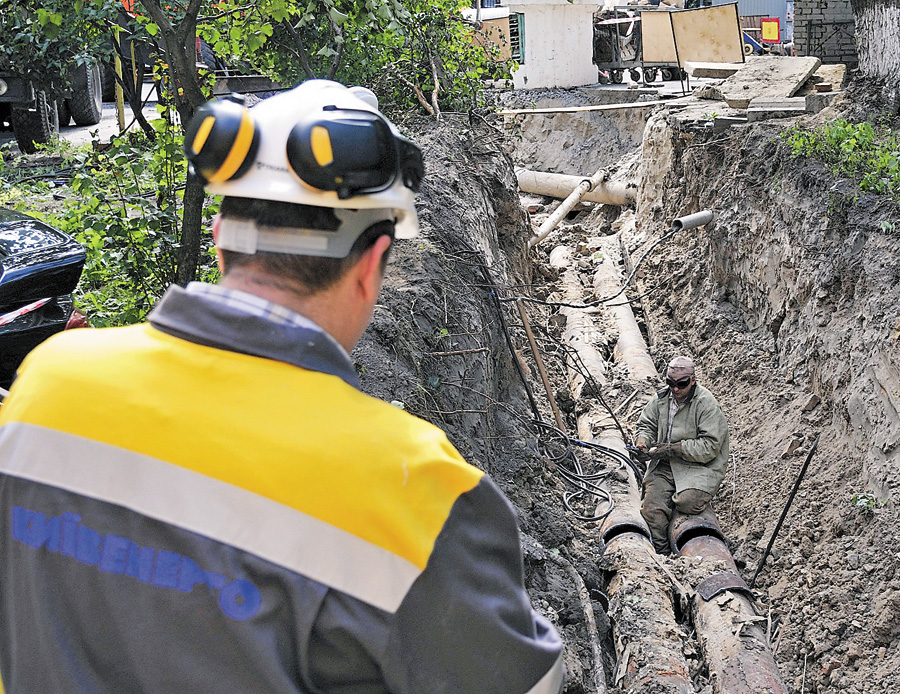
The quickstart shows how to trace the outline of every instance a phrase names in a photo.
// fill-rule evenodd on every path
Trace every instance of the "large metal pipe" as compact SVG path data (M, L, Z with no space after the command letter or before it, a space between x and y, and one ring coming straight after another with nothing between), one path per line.
M682 648L685 635L678 627L671 598L671 581L654 558L652 545L643 535L629 532L615 536L607 546L601 560L601 567L613 575L607 589L609 600L609 612L618 660L614 684L629 692L653 692L677 694L693 694L694 689Z
M788 690L781 678L765 632L759 624L762 620L755 612L752 592L740 576L714 514L707 511L695 517L677 513L670 526L670 540L681 556L698 558L700 563L693 568L695 594L692 598L692 611L699 642L716 694L786 694Z

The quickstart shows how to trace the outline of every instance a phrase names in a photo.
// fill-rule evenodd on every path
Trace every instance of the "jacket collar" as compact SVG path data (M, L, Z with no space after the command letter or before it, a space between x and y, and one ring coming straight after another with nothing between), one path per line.
M216 301L202 294L190 293L177 286L172 285L148 317L150 324L160 331L194 343L229 351L280 361L306 369L336 376L355 388L359 388L356 372L347 354L330 335L312 321L303 326L282 325Z

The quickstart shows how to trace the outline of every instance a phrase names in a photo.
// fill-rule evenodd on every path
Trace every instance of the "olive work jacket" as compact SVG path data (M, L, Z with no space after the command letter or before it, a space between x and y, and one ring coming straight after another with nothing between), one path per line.
M638 423L637 436L648 439L651 446L669 442L681 442L682 456L669 458L677 492L694 488L714 495L724 478L729 458L729 425L719 404L710 391L696 383L673 419L671 437L667 431L670 389L661 390L645 407ZM646 475L652 474L658 464L658 460L652 460Z

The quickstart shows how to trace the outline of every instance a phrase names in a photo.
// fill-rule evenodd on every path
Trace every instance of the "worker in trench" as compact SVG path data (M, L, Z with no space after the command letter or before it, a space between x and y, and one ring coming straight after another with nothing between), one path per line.
M688 515L699 514L706 509L724 479L729 455L729 425L719 404L710 391L696 382L694 362L687 356L677 356L669 362L666 372L667 387L646 405L638 422L635 447L650 460L643 482L643 497L641 513L648 525L655 550L662 554L670 554L668 529L675 510Z
M26 359L0 414L0 675L8 691L18 694L220 692L488 693L557 694L564 683L563 646L554 626L533 610L523 583L523 560L514 510L492 480L465 461L437 427L360 392L350 352L371 320L393 238L412 238L419 232L413 197L425 172L421 152L379 113L374 93L316 79L247 108L238 97L209 101L186 129L185 148L194 174L204 177L209 193L224 196L213 230L222 272L221 283L171 287L144 324L122 328L68 331L46 341Z

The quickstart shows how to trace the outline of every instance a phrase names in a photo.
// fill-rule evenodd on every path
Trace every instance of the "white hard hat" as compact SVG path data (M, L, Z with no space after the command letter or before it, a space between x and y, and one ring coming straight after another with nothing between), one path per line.
M373 218L396 218L395 237L412 238L418 234L418 222L413 199L424 173L421 151L378 111L376 95L362 87L350 88L329 80L309 80L290 90L264 100L248 110L239 95L213 100L199 109L186 129L185 150L193 170L207 181L206 191L231 197L262 199L348 210L373 211Z

